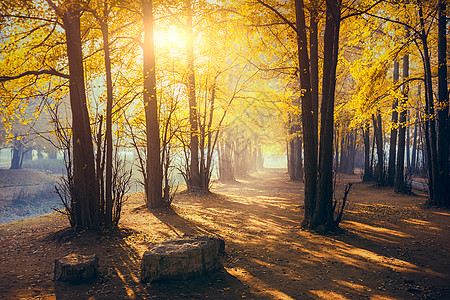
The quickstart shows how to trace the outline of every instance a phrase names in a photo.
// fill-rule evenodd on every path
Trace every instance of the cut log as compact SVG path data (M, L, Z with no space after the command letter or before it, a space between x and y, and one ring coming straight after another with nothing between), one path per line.
M73 282L77 282L86 281L95 278L99 273L99 259L95 254L88 256L77 254L70 254L66 256L55 260L54 280L59 281Z
M220 252L224 252L224 241L220 238L209 236L187 236L189 237L173 238L152 246L144 253L141 264L141 282L152 282L156 280L175 280L179 279L183 280L192 277L206 274L208 272L222 268L219 257Z

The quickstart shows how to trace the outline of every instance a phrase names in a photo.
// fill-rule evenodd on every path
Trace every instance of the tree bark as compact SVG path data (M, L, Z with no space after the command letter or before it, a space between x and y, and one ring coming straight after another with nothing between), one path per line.
M377 112L376 116L376 118L374 114L372 115L374 130L374 138L376 143L377 151L377 164L375 172L376 180L378 185L383 186L385 185L384 162L383 138L382 131L382 127L381 116L379 112Z
M438 142L438 175L439 180L436 201L443 206L450 206L449 162L450 142L450 128L449 105L449 100L447 76L447 43L446 32L447 28L446 9L446 0L439 0L438 21L438 100L440 109L438 113L438 123L439 127Z
M80 26L80 11L69 5L62 15L66 38L67 50L70 77L69 82L70 101L72 114L73 148L73 200L74 222L75 227L81 229L95 229L99 227L98 204L98 185L95 178L95 174L94 155L89 116L86 101L81 37Z
M157 208L162 206L162 170L160 158L160 140L159 133L158 110L156 87L156 66L153 35L153 0L144 0L143 4L145 37L144 38L143 68L144 86L144 91L143 91L145 111L146 121L147 147L147 178L148 182L147 189L147 199L146 203L148 208Z
M189 166L190 170L190 182L187 183L189 190L197 190L201 189L201 181L199 167L199 146L198 125L197 104L196 93L195 70L194 45L193 22L193 13L190 0L187 0L187 10L188 14L187 23L187 70L188 74L187 76L188 88L189 110L190 132L190 162Z
M111 64L109 42L109 30L107 22L108 5L105 1L104 6L104 20L100 21L100 25L103 38L103 44L105 65L106 81L107 95L106 118L106 126L105 133L106 145L105 184L105 194L106 210L105 221L107 225L111 226L113 221L112 212L113 208L112 189L112 155L113 151L112 130L112 117L113 95L112 75L111 70Z
M398 100L394 99L392 107L392 128L390 134L389 162L388 163L388 176L387 183L390 187L394 185L395 177L395 167L396 155L397 139L398 113L397 108L398 104ZM394 86L398 82L399 78L399 62L394 60L394 67L393 76Z
M403 87L401 103L400 104L399 127L398 140L397 161L397 165L394 188L395 192L402 193L407 193L409 192L406 186L405 181L404 175L405 163L405 147L406 129L407 105L409 84L404 83ZM407 53L403 58L403 79L406 80L409 76L409 56Z
M301 97L302 107L302 120L304 144L304 152L305 198L305 212L304 219L302 223L303 227L309 227L315 208L316 189L317 179L317 145L315 142L317 139L317 130L314 129L314 106L311 87L311 78L310 74L308 52L307 47L306 30L303 0L295 0L296 23L297 33L298 58L300 78L302 93Z
M423 16L422 1L418 1L419 9L419 16L421 28L420 36L423 46L424 79L425 83L426 114L425 119L426 119L425 124L426 127L424 131L427 147L427 159L429 183L430 195L430 201L433 203L438 200L436 193L439 189L439 182L438 159L436 135L435 113L433 95L431 65L430 61L425 24Z
M309 30L310 36L310 72L311 88L312 106L313 126L314 132L318 132L318 121L319 111L318 107L319 97L319 65L318 26L318 18L317 4L312 1L311 4L313 7L310 12L310 26ZM310 142L313 142L314 147L318 148L318 134L314 135L315 140Z
M14 139L12 150L12 155L10 169L21 169L24 155L23 142L17 137L17 133Z
M324 38L324 54L323 71L322 92L320 141L319 152L318 192L314 217L311 223L313 229L320 225L327 226L334 226L332 205L333 195L333 140L334 118L334 105L336 76L336 72L338 57L340 18L340 8L337 0L331 0L326 2L326 20Z
M371 181L373 180L373 176L370 159L370 135L369 124L368 122L364 125L363 129L364 143L364 170L363 181L366 182Z

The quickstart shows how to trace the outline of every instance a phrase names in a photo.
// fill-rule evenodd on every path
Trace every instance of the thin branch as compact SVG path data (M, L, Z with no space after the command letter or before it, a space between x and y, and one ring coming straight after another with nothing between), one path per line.
M295 27L294 23L291 22L277 10L273 7L269 5L261 0L257 0L258 4L259 3L273 12L281 19L287 24L296 32L297 32L297 28Z
M32 75L38 76L43 74L47 74L57 76L68 79L70 78L69 75L65 74L62 73L53 69L49 70L31 71L27 71L18 75L14 76L0 76L0 82L4 82L17 79L25 76Z
M349 13L348 15L344 16L341 17L341 20L355 16L356 16L368 13L369 11L379 4L385 1L383 0L381 0L374 3L374 4L370 6L365 10L360 10L362 11L356 10L354 8L355 12L353 13ZM349 7L348 10L353 9L351 8Z

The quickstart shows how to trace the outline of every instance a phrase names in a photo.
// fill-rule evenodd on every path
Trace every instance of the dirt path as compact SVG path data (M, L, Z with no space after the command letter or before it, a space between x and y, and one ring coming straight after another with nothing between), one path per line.
M145 299L415 299L450 299L449 231L450 211L423 208L420 204L426 200L420 196L410 197L394 194L391 189L378 189L369 184L356 183L351 191L348 208L342 226L347 232L336 236L321 236L298 227L302 217L302 184L289 181L287 174L279 170L269 170L248 177L232 184L214 184L211 195L177 194L174 203L174 211L156 211L149 213L143 206L142 194L133 195L125 207L120 229L112 234L92 233L75 234L66 230L67 221L60 216L53 214L37 218L0 225L0 299L15 299L22 298L49 299L124 299L128 298ZM225 239L227 256L223 258L224 270L199 279L180 282L163 282L146 285L138 283L140 258L150 242L162 240L169 236L195 233L217 234ZM84 254L96 253L100 257L101 275L95 282L73 285L52 281L53 260L75 251ZM343 180L359 181L357 176L343 178Z

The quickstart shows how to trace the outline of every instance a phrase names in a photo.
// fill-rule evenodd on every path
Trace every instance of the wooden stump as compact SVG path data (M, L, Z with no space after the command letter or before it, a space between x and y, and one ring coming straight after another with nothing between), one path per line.
M55 260L54 280L59 281L78 282L82 281L86 281L94 278L98 275L99 271L99 259L95 254L90 256L81 255L77 254L70 254L66 256Z
M221 264L219 258L219 253L224 251L224 241L218 238L209 236L194 236L190 237L173 238L161 243L153 245L149 250L144 253L141 264L141 282L152 282L156 280L161 280L184 279L195 276L206 274L207 272L221 268Z

